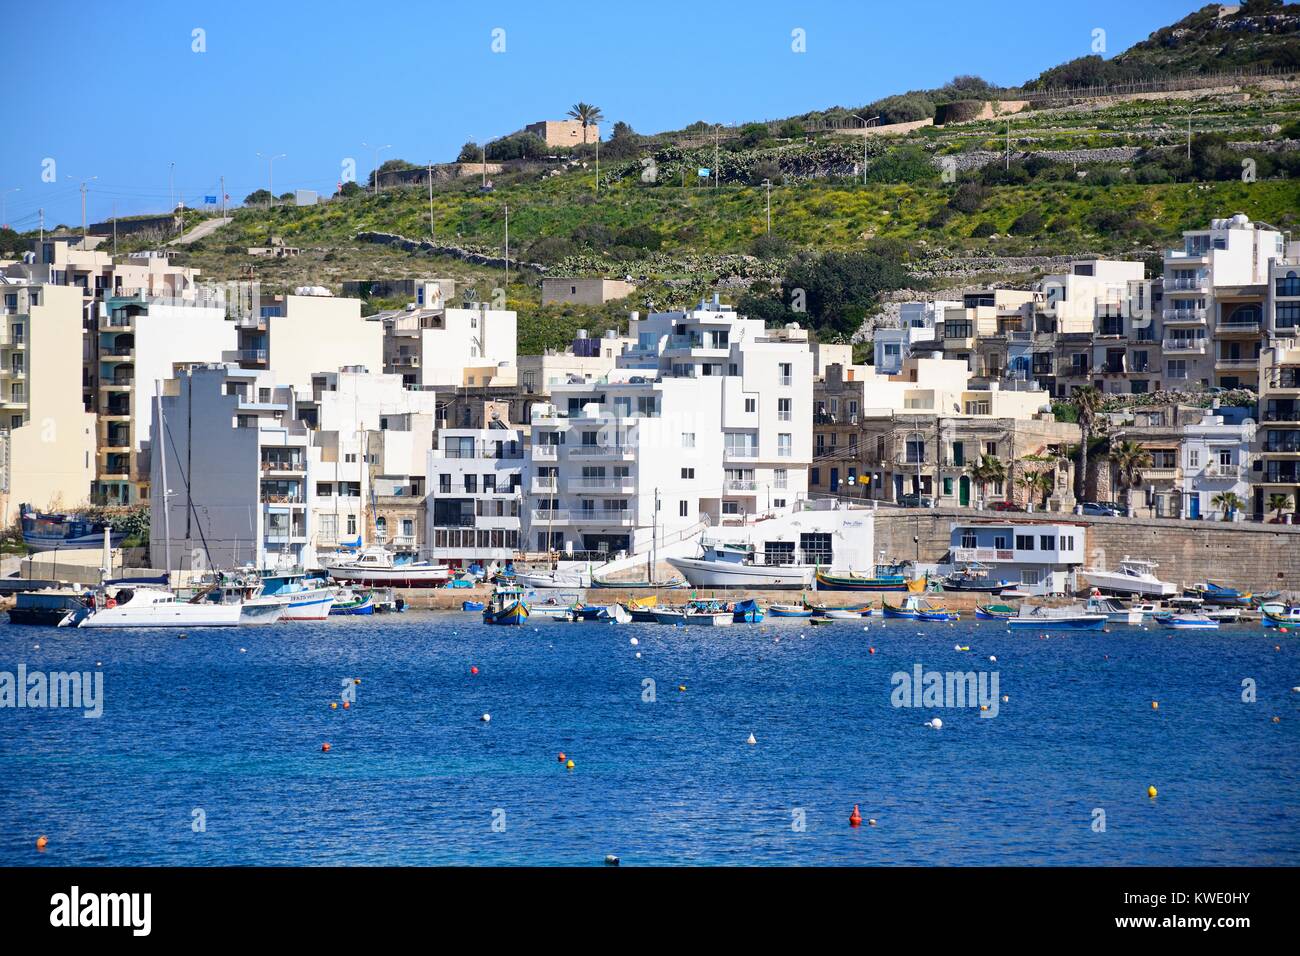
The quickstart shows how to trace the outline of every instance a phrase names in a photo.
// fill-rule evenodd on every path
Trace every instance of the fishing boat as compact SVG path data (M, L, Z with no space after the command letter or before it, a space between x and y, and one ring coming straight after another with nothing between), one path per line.
M976 619L989 620L1007 620L1016 615L1016 608L1012 606L1003 604L993 604L989 605L977 605L975 615Z
M551 589L558 588L579 589L587 587L587 582L581 570L566 570L555 569L542 572L516 572L516 581L519 587L537 589Z
M351 586L376 587L428 588L441 586L451 578L451 571L447 566L420 562L399 563L392 552L382 547L373 546L365 549L353 560L334 563L325 569L331 580Z
M44 551L74 548L95 548L103 545L105 532L109 532L109 547L118 547L126 538L125 532L115 532L105 523L67 514L40 514L27 505L20 505L20 521L24 545L31 551Z
M764 619L764 611L754 599L747 599L735 603L732 607L733 619L735 623L761 623Z
M239 626L242 607L238 604L224 604L207 601L190 602L180 601L170 589L152 586L116 587L107 585L95 595L93 609L74 625L79 628L99 628L224 627Z
M696 608L698 609L687 609L685 613L685 623L689 626L700 626L717 627L732 626L734 619L733 613L725 610L715 611Z
M529 617L530 609L524 598L523 592L519 587L503 586L497 588L491 596L487 606L483 611L483 622L489 625L522 626Z
M624 606L633 623L655 623L655 610L658 600L657 595L649 595L644 597L631 599Z
M663 608L653 611L656 623L674 626L679 625L683 626L687 623L686 619L687 615L684 608L671 609L669 608Z
M8 610L9 622L16 625L57 626L71 616L89 614L89 602L91 595L85 591L66 588L52 588L35 591L20 592L15 595L15 605Z
M944 590L985 592L997 595L1014 586L1014 582L1008 580L990 578L988 567L977 563L967 565L959 570L955 570L941 579L940 583Z
M898 605L891 604L882 598L882 613L885 618L902 619L936 622L959 620L957 613L948 609L944 604L924 598L918 594L910 594Z
M1234 606L1229 607L1222 607L1212 608L1204 612L1206 617L1223 624L1232 624L1239 623L1241 619L1242 608Z
M1053 607L1021 604L1018 614L1006 620L1009 626L1015 628L1088 630L1102 629L1107 622L1107 618L1104 614L1088 612L1083 606Z
M673 589L683 587L686 582L680 578L659 582L648 579L625 581L618 581L603 579L592 573L590 580L590 587L595 588L633 590L644 589L659 589L664 588Z
M1186 595L1199 597L1207 604L1222 606L1237 606L1248 607L1251 602L1251 594L1247 592L1242 592L1236 589L1217 585L1208 581L1202 584L1194 585L1186 591Z
M960 620L960 612L943 608L924 608L917 612L916 621L931 623L948 622L954 622Z
M571 620L571 612L573 608L581 604L580 595L574 592L551 595L547 596L545 600L536 600L537 596L535 592L531 595L532 600L527 600L531 616L545 619L558 620Z
M462 602L461 609L465 612L482 612L485 608L485 602L466 600Z
M1218 629L1219 623L1203 613L1180 613L1170 617L1166 623L1168 627L1181 630L1204 629L1210 630Z
M370 593L349 588L341 588L334 602L329 611L329 615L373 615L375 611L375 606Z
M769 606L767 614L773 618L811 618L815 615L812 609L803 605L775 603Z
M871 612L870 607L864 611L859 609L847 608L837 608L824 611L823 618L830 620L858 620L865 616L869 616Z
M908 591L908 579L904 571L905 565L894 565L877 565L873 575L865 575L852 572L837 575L818 569L815 576L817 591Z
M614 603L607 605L579 605L571 608L571 619L577 621L596 621L608 623L631 623L633 619L630 613L619 604Z
M1090 586L1106 592L1156 597L1167 597L1177 594L1178 589L1175 584L1159 580L1153 572L1159 566L1154 562L1132 558L1125 554L1117 569L1084 568L1077 573Z
M279 620L286 621L325 621L340 589L328 585L321 579L307 576L306 571L270 571L262 576L262 596L285 599L287 604Z
M1117 601L1101 597L1099 593L1094 592L1088 599L1084 608L1090 613L1104 614L1109 622L1135 625L1144 623L1145 615L1142 611L1132 607L1126 607Z
M1261 625L1266 628L1285 628L1300 627L1300 606L1291 606L1276 610L1271 609L1266 605L1261 610Z
M811 586L815 569L811 566L788 564L770 564L760 561L761 556L752 544L740 542L707 542L702 542L700 556L693 558L669 557L668 562L686 578L690 585L699 588L745 587L755 589L799 589Z

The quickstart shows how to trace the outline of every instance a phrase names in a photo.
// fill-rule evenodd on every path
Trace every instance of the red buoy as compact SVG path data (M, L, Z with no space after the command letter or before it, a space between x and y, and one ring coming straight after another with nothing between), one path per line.
M329 752L332 746L327 742L322 744L322 752Z
M876 649L874 647L870 647L869 649L869 653L871 654L875 654L876 653Z
M566 755L564 752L560 752L557 756L557 762L563 763L566 759Z
M472 675L476 675L479 673L479 669L475 666L471 666L470 671Z
M857 827L861 825L862 819L859 810L859 806L855 804L852 812L849 818L850 827Z

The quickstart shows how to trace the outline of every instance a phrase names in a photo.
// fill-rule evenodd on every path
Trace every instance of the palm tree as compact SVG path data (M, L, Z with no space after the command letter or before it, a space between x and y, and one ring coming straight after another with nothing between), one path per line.
M996 484L1005 482L1007 477L1007 467L996 455L986 454L981 454L979 461L969 464L968 470L971 476L979 484L981 501L987 498L987 487L989 483Z
M1017 484L1024 488L1029 499L1034 502L1041 496L1041 508L1046 509L1047 501L1055 487L1055 472L1051 469L1028 471L1017 479Z
M1151 453L1134 441L1122 441L1112 445L1108 458L1115 468L1117 484L1124 495L1124 502L1128 513L1132 515L1131 489L1141 486L1143 469L1150 467L1153 461Z
M1223 520L1229 520L1230 514L1244 508L1245 502L1236 493L1230 491L1220 493L1214 496L1211 503L1216 507L1221 508L1223 513Z
M581 101L570 108L567 115L572 118L581 121L583 129L583 143L587 143L587 130L589 126L596 124L604 118L602 112L599 107Z
M1103 393L1094 386L1089 385L1076 388L1073 393L1073 402L1077 412L1077 419L1081 432L1081 437L1077 453L1075 481L1075 499L1081 503L1086 498L1086 479L1089 450L1088 446L1103 400Z
M1290 495L1278 493L1269 495L1267 503L1268 509L1276 512L1276 516L1280 521L1282 512L1290 506L1291 500Z

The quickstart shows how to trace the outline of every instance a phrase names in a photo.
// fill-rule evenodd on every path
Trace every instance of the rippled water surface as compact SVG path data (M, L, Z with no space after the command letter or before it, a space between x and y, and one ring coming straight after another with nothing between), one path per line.
M0 862L11 864L598 864L611 852L627 864L1300 864L1300 692L1298 636L1243 625L1204 633L1113 626L1107 633L1014 634L998 623L917 624L785 621L718 629L535 622L523 628L484 627L472 613L412 613L260 628L118 632L0 626L0 671L99 670L104 676L103 717L88 720L75 710L0 709ZM978 707L909 709L891 706L892 673L924 669L998 673L997 717L981 718ZM342 708L344 681L357 679L355 704ZM1243 679L1255 682L1257 703L1243 702ZM857 830L846 824L855 803L865 820ZM51 842L42 854L33 848L39 833Z

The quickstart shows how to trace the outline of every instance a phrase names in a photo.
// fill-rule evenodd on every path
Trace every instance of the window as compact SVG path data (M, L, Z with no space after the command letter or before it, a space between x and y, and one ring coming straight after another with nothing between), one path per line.
M452 477L450 473L443 473L439 475L439 492L442 494L450 494L452 490Z
M1073 535L1062 535L1060 538L1060 551L1064 553L1074 551L1074 539Z
M682 433L682 448L692 449L695 448L695 433Z
M1200 464L1200 450L1195 448L1188 449L1188 467L1193 468L1199 468Z
M686 500L679 501L679 516L684 518L689 516L689 504Z
M1219 451L1219 465L1223 467L1231 467L1233 463L1232 458L1232 451L1225 449Z
M355 514L349 514L347 517L347 533L350 535L355 535L357 531L357 518Z
M792 457L792 434L786 433L782 433L778 435L778 457Z
M1034 539L1032 535L1021 535L1017 534L1015 537L1015 549L1021 551L1031 551L1035 550L1034 545Z
M821 486L820 468L812 468L810 471L810 484L815 487Z
M466 493L477 493L477 475L473 474L465 474L463 477L463 488Z
M750 398L745 398L745 413L754 413L756 410L756 399Z
M788 386L792 385L792 363L780 363L779 368L780 370L779 374L780 376L779 385L784 386Z
M1176 379L1183 380L1187 379L1187 364L1186 360L1178 359L1180 360L1169 360L1167 364L1167 377L1171 379Z
M773 484L776 489L786 489L788 485L788 470L784 468L776 468L774 471L774 479Z
M1008 550L1008 539L1005 535L999 534L994 537L994 546L995 550Z
M1040 535L1040 546L1042 551L1050 551L1055 550L1056 542L1055 536L1051 535Z
M781 509L786 507L786 499L782 498L772 498L772 504L774 508Z
M684 468L681 469L681 478L684 480L693 480L695 477L695 468Z
M722 503L722 513L725 515L740 515L740 507L739 502L732 500L724 500Z
M788 422L792 420L792 400L787 398L780 398L777 402L777 406L778 420ZM833 401L832 408L836 404Z
M997 454L997 445L996 441L985 441L984 453L995 458Z
M973 549L977 547L975 532L967 530L962 532L960 547L964 549Z

